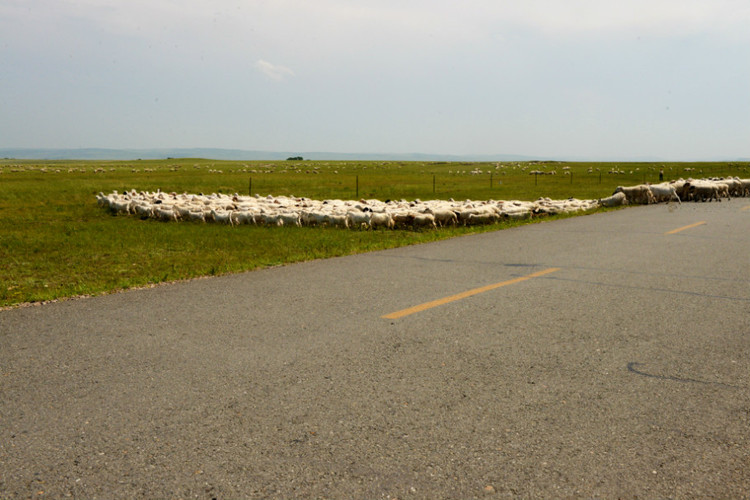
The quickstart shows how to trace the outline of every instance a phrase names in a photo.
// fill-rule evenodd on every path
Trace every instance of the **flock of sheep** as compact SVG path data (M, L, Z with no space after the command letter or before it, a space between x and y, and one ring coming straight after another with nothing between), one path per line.
M643 204L686 200L703 201L733 196L748 196L750 189L750 179L723 179L681 180L668 183L617 188L612 196L597 200L555 200L540 198L535 201L461 201L447 200L382 201L373 199L349 200L315 200L304 198L281 196L247 196L219 194L200 194L130 191L123 193L97 194L97 203L116 214L133 214L142 218L153 218L163 221L194 221L238 225L246 224L276 226L329 226L353 229L397 228L408 229L433 228L451 225L469 225L490 224L509 219L526 219L536 216L568 213L628 204Z
M627 204L646 204L676 201L680 203L684 201L719 201L723 198L731 199L731 197L745 197L750 195L750 179L741 179L737 177L679 180L655 184L644 184L628 187L618 187L612 196L598 200L601 206L615 206Z

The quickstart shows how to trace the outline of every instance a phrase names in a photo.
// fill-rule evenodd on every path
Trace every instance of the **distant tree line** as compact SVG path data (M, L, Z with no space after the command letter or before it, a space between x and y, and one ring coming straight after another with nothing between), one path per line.
M296 156L294 157L289 157L288 156L287 161L301 161L305 159L301 156Z

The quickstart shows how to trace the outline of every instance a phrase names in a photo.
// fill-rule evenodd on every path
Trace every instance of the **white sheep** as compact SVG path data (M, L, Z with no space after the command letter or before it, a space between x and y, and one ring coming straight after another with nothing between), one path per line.
M669 183L662 183L658 184L654 184L649 186L656 202L666 202L668 203L675 199L681 204L681 200L677 193L676 187Z
M260 213L260 219L256 218L256 221L260 220L264 225L271 226L283 226L283 221L279 214L269 213Z
M218 212L212 208L210 212L212 220L217 223L224 224L233 225L232 216L233 211L224 211Z
M434 215L430 214L416 214L413 216L412 225L415 228L420 228L424 227L436 229L437 228Z
M689 181L684 185L683 192L687 192L688 199L696 201L711 201L714 199L720 202L719 191L718 187L714 183L697 181Z
M154 207L153 216L159 220L166 222L174 221L178 221L176 213L170 208L172 207L164 208L158 205Z
M641 184L641 185L628 187L618 186L613 194L620 192L624 193L629 203L642 204L647 204L654 203L655 201L652 191L648 185Z
M133 212L140 217L145 219L153 216L153 206L146 202L136 202L133 206Z
M346 214L348 226L351 228L365 228L369 227L370 220L371 214L368 212L354 211L350 211Z
M455 212L449 209L441 208L434 208L436 209L427 208L427 211L424 213L430 213L434 215L436 224L442 227L449 225L454 226L458 224L458 217Z
M292 226L301 227L300 215L296 213L280 213L279 216L281 221L281 225L288 226Z
M348 219L346 215L340 215L330 214L326 216L326 221L329 225L333 227L337 227L347 229L349 228Z
M285 226L330 226L342 228L416 228L454 225L460 222L466 225L494 223L502 219L526 219L532 217L586 210L600 206L615 206L629 202L645 203L686 199L709 200L750 194L750 179L729 178L725 179L682 180L665 183L618 188L612 196L598 200L555 200L540 198L533 202L513 200L508 201L482 200L399 200L382 202L374 199L346 200L314 200L289 196L247 196L219 194L200 194L153 192L130 190L120 194L116 191L108 195L101 192L96 194L97 204L116 213L135 214L143 218L151 217L164 221L188 220L195 221L211 221L232 225L249 224Z
M611 207L627 205L628 201L626 195L622 192L618 192L609 197L599 199L598 202L600 206L607 207Z
M475 225L492 224L498 221L500 217L497 213L486 211L488 212L473 213L469 214L468 219L466 219L466 225Z
M251 224L255 224L255 218L254 214L250 211L246 210L238 210L232 212L230 216L232 221L233 225Z
M382 213L378 212L376 213L372 213L370 217L370 227L374 229L378 227L384 227L388 229L393 229L395 225L394 221L391 215L387 213Z
M206 221L205 212L201 210L199 211L194 211L190 210L188 214L188 220L193 221L207 222Z

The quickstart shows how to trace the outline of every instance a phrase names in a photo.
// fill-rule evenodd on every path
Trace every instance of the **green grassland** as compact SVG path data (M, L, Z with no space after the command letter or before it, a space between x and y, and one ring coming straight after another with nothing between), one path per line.
M103 292L176 280L250 270L275 265L395 247L518 225L510 222L493 226L417 231L355 231L327 228L277 228L189 223L165 223L125 216L116 216L96 205L96 192L135 190L188 192L290 195L319 199L414 199L533 200L543 195L555 199L598 198L610 195L616 186L658 181L660 168L666 180L688 176L732 175L747 176L748 163L644 163L610 164L546 162L516 163L332 162L313 161L234 162L193 159L172 159L155 161L105 162L0 160L0 307ZM558 171L557 175L529 175L531 171Z

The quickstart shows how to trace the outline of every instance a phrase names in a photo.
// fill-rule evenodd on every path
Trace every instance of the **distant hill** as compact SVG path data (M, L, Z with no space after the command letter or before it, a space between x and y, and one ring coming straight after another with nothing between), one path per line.
M676 161L652 156L613 157L564 156L560 157L534 157L526 155L508 154L480 155L455 155L420 153L346 153L326 152L270 151L212 148L113 149L98 148L58 149L29 148L0 148L0 158L42 160L110 160L133 161L141 159L196 158L237 161L251 161L255 160L278 161L301 156L306 160L329 161L434 161L459 162L528 161L536 160L551 161L650 162ZM698 158L678 161L733 161L748 162L749 158L714 157L716 158Z
M349 161L392 161L396 160L409 161L523 161L544 159L530 156L501 154L495 155L454 155L411 153L337 153L333 152L267 151L209 148L145 149L115 149L93 148L65 149L0 148L0 158L52 160L123 160L185 158L203 158L207 159L247 161L258 160L285 160L290 157L301 156L305 159L314 160Z

